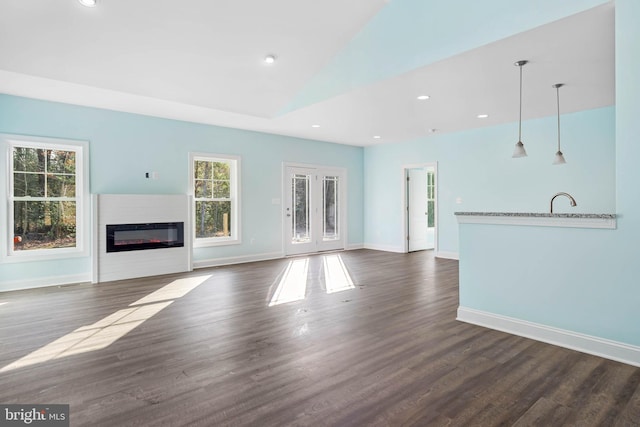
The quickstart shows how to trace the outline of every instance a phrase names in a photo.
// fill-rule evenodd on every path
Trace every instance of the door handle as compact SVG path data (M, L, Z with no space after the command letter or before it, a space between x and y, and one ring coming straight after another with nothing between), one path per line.
M289 213L286 214L287 217L291 217L291 214Z

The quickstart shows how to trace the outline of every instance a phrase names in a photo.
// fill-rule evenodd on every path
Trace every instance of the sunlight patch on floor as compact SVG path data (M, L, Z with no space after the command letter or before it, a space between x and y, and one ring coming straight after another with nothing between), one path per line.
M323 256L323 262L326 290L328 294L339 292L355 288L352 280L340 255L338 254L329 255Z
M191 277L178 279L131 304L132 305L138 305L170 300L174 300L182 297L197 287L211 276L197 276L195 277Z
M81 327L20 359L0 369L3 372L72 355L98 350L108 346L172 303L172 301L154 304L128 308L119 311L91 325Z
M295 301L303 300L306 295L307 279L309 259L303 258L289 261L274 293L268 305L273 306Z
M181 298L211 277L210 275L180 279L176 280L153 292L133 303L129 307L113 313L91 325L83 326L12 363L2 368L0 372L4 372L68 356L99 350L107 347L173 303L176 299Z

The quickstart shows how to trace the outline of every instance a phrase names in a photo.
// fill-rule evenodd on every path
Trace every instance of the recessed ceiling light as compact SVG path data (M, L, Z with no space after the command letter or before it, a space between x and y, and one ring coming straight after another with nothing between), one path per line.
M375 139L379 139L382 137L379 135L374 135L373 138Z
M320 125L318 124L314 124L310 126L313 128L320 128Z
M479 114L478 113L477 118L482 119L487 118L490 116L487 114Z
M421 95L416 98L419 100L425 100L430 99L430 96L428 95Z
M268 64L273 64L276 60L276 56L271 54L269 54L264 58L264 62Z
M78 0L81 5L88 7L95 7L97 3L97 0Z

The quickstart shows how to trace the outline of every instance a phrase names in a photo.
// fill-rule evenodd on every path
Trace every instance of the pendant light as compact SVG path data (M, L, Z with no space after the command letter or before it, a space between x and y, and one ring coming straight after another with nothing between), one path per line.
M566 161L560 148L560 113L559 92L559 88L564 85L559 83L552 86L556 89L557 95L557 116L558 138L558 142L557 151L554 158L553 165L565 164Z
M518 158L527 156L524 146L521 140L522 116L522 67L529 62L525 60L517 61L514 65L518 66L520 70L520 86L519 99L520 97L519 106L519 132L518 141L515 146L515 149L512 155L513 158Z

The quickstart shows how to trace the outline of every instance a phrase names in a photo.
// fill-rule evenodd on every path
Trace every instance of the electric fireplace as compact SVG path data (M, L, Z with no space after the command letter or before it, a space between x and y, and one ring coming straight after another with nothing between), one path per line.
M112 252L131 251L177 247L184 247L184 222L168 222L166 223L119 224L111 225L106 225L106 244L107 252Z

